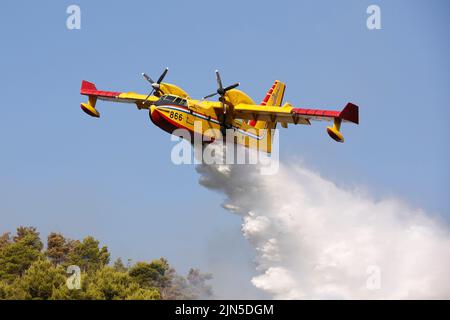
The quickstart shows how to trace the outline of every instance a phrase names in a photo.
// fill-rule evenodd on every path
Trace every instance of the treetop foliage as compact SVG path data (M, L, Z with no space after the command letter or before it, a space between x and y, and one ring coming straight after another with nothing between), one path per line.
M213 294L211 287L208 283L212 275L202 273L197 269L191 269L186 277L178 275L165 258L156 259L149 262L139 262L125 265L120 257L110 266L110 254L106 246L100 246L99 241L89 235L81 241L68 239L61 234L52 232L48 235L46 250L35 227L18 227L14 236L7 232L0 236L0 299L38 299L45 300L49 299L132 300L177 299L188 299L211 298ZM71 287L68 282L79 276L79 287ZM79 270L79 274L75 273L68 273L69 267L76 266L74 270Z

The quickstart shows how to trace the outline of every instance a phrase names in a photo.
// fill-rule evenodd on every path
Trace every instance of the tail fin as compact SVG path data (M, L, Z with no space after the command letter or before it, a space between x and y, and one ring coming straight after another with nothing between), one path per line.
M267 92L265 97L261 103L261 105L274 106L281 106L283 100L285 88L286 87L284 83L283 83L278 80L276 80L272 86Z
M286 85L278 80L276 80L272 86L268 91L265 96L260 105L265 106L281 106L283 101ZM271 129L275 128L276 123L269 123L265 121L258 121L250 120L249 125L256 127L254 128L262 129L266 128Z
M260 141L259 148L263 147L266 152L270 153L272 149L272 144L274 131L272 130L276 128L277 123L275 122L259 120L258 121L250 120L249 125L254 127L257 130L266 130L264 141L262 140ZM268 91L265 96L260 105L263 106L281 106L283 101L285 89L286 85L280 81L276 80L272 86Z

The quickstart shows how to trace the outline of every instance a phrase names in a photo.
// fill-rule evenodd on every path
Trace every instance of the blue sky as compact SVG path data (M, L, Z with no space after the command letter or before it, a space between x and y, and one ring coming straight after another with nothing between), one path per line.
M299 161L345 187L363 187L375 197L396 197L431 213L450 218L448 151L450 90L448 1L278 1L242 2L244 1L131 1L126 3L106 1L4 1L0 10L2 114L0 118L0 233L22 225L35 225L44 235L56 230L76 239L91 234L107 244L115 256L140 260L165 256L183 273L192 265L211 272L224 284L232 275L221 274L220 270L240 269L241 279L229 280L230 292L234 280L248 282L253 273L252 252L240 233L240 219L220 209L221 196L199 186L197 174L192 166L175 166L170 162L171 137L152 125L146 111L138 111L132 105L98 103L102 119L88 118L80 109L79 89L82 78L94 82L104 90L149 92L148 84L139 76L142 71L156 78L167 65L170 69L166 81L178 84L194 97L201 97L215 89L214 69L220 69L225 83L241 82L241 88L258 102L276 78L288 83L285 100L297 106L341 108L348 100L360 105L360 126L347 125L342 129L347 141L339 145L327 137L324 123L281 131L280 148L282 161ZM372 3L381 7L382 30L366 29L366 9ZM81 30L67 30L66 9L72 3L81 7ZM256 294L249 284L248 294Z

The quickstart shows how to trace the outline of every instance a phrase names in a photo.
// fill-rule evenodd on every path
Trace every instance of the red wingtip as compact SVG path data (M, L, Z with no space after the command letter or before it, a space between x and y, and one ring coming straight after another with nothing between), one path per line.
M359 124L359 107L356 105L352 103L347 103L347 104L344 108L339 114L339 117L344 120L357 124Z

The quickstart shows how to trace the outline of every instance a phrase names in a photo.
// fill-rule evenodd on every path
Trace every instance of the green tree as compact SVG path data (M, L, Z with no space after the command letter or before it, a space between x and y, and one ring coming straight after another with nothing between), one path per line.
M70 248L64 236L58 233L53 233L53 232L48 235L47 240L47 248L46 255L56 266L66 261L68 253Z
M26 299L47 299L51 298L55 289L65 286L66 278L64 271L61 267L55 267L51 262L44 258L42 258L34 262L24 274L14 285L26 292Z
M212 291L208 282L212 277L207 274L202 274L198 269L191 269L186 277L179 276L164 257L150 262L139 262L132 265L129 259L126 267L119 257L112 266L108 266L110 257L106 246L100 247L99 241L89 236L82 241L66 239L62 234L52 233L47 237L47 250L42 253L43 245L35 227L19 227L15 236L11 238L8 232L0 236L0 299L128 299L132 300L143 299L194 299L211 297ZM78 265L81 270L81 289L70 289L66 284L68 276L65 270L68 265Z
M35 227L25 227L21 226L17 228L16 234L13 238L13 241L17 243L18 242L26 240L28 244L28 245L33 246L36 250L41 251L43 248L43 244L37 231Z
M108 264L110 256L106 246L99 248L99 241L88 235L82 242L76 242L72 244L73 247L69 249L68 259L64 265L75 265L79 266L82 271L87 272L95 271L100 269Z
M114 270L120 272L126 272L128 270L127 268L124 264L121 258L117 258L113 265Z
M125 300L157 300L161 299L161 297L159 291L155 288L148 288L146 289L140 288L125 297Z
M10 233L8 232L5 233L0 236L0 249L10 243L11 239L10 241Z
M65 285L64 285L57 288L54 288L52 292L52 296L48 299L51 300L81 300L86 299L85 291L81 290L71 290Z
M27 293L21 287L17 286L17 280L11 284L9 284L3 281L0 281L0 300L6 299L11 300L23 300L27 299Z
M158 299L159 297L159 293L156 289L146 288L141 288L127 272L118 272L110 267L104 267L90 276L88 287L86 291L86 298L91 299L112 300L123 299L138 298L136 297Z
M7 292L8 284L6 282L2 281L0 281L0 300L3 300L7 298Z
M138 262L129 269L129 273L141 287L156 287L160 289L166 288L170 285L172 278L170 272L169 274L170 267L167 261L163 258L154 260L150 263L142 262Z
M20 277L31 265L35 261L39 259L42 255L36 244L36 240L33 235L29 234L6 245L0 249L0 280L11 282L18 277Z

